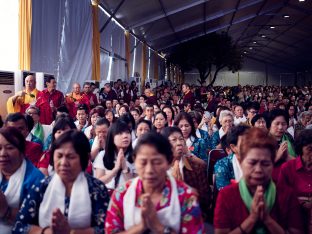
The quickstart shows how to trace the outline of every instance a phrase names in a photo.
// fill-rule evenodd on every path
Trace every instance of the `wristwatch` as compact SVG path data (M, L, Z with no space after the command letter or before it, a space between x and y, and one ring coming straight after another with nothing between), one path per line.
M170 227L166 226L164 229L163 234L171 234L172 229Z

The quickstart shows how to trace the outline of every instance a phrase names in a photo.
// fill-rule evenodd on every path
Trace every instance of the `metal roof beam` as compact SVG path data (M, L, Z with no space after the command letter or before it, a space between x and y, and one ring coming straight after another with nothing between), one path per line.
M234 13L237 9L240 10L253 6L263 1L264 0L253 0L255 1L248 2L243 4L236 9L236 8L229 9L224 11L221 11L211 15L207 16L205 20L203 19L198 20L175 28L175 33L180 32L188 29L201 24L209 22L222 17L229 14ZM172 31L168 31L161 34L159 34L155 37L151 39L148 40L150 41L154 41L170 35L173 34Z
M161 14L151 17L146 18L139 21L131 25L129 25L129 28L133 29L147 24L161 19L166 17L166 14L162 13ZM191 8L202 4L210 0L199 0L194 2L183 6L173 10L167 12L167 16L169 16L180 12Z
M123 4L124 4L125 0L121 0L120 2L114 11L107 20L101 28L100 31L101 34L107 26L116 14Z
M233 22L232 25L238 24L252 19L258 16L264 15L271 11L276 10L277 7L276 6L259 14L254 14L247 16L241 18ZM209 30L208 29L206 33L201 33L191 37L185 39L180 42L185 42L196 38L204 35L218 31L228 27L231 24L227 24L213 28ZM159 50L167 49L168 48L179 44L179 42L176 42L161 48Z
M236 13L238 10L241 0L238 0L236 4L235 10L231 18L230 25L227 29L227 33L228 33L232 24L235 17Z

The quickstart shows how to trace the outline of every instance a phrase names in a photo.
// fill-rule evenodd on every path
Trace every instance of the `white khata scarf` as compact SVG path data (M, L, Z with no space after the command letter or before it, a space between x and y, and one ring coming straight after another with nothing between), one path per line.
M78 229L90 227L91 223L91 211L92 213L91 201L89 193L87 179L82 171L77 177L73 185L71 193L70 200L68 215L68 222L70 227L73 228ZM39 226L42 228L49 226L51 226L52 217L52 213L55 208L59 208L64 215L65 207L65 195L66 191L65 186L57 173L55 173L52 178L46 190L42 201L39 208Z
M5 196L9 207L14 208L18 208L20 204L20 197L21 193L22 185L23 184L26 171L26 160L24 159L21 165L10 178L8 182L8 185L4 193ZM7 233L11 233L12 231L12 226L0 221L0 233L6 234ZM2 182L3 176L1 172L0 173L0 183Z
M232 162L234 173L235 179L237 182L242 178L243 174L242 170L241 169L240 164L235 154L233 156Z
M175 179L171 175L167 173L171 184L171 190L170 205L158 211L157 212L157 216L162 225L172 228L176 233L180 233L181 215L181 209L178 196L178 192L177 185ZM136 196L136 189L139 178L139 176L133 180L126 193L123 199L124 215L124 224L125 230L129 229L133 226L141 222L141 209L135 206Z

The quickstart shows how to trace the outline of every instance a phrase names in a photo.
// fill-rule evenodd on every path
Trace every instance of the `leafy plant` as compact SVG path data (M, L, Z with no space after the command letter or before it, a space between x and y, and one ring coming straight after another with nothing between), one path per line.
M184 43L177 46L172 49L169 56L167 62L177 65L181 68L182 72L189 71L193 69L197 69L199 73L199 79L196 80L202 85L206 82L207 78L211 75L212 79L209 85L213 85L216 80L218 72L227 67L230 71L235 72L241 69L243 62L240 50L237 45L233 43L232 38L228 34L224 33L216 34L218 33L212 33L204 36Z

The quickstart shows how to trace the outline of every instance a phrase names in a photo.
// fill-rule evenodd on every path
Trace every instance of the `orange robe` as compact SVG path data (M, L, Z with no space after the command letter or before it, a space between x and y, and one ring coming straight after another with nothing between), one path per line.
M23 97L18 97L15 102L14 104L13 101L13 97L10 97L7 101L7 110L8 114L18 112L25 113L26 109L32 104L35 105L36 101L36 99L40 91L39 92L36 88L31 92L27 93L26 91L27 90L22 90L27 94L22 98Z
M87 97L84 93L78 94L77 94L73 92L68 94L67 94L65 98L65 104L69 111L70 116L73 118L77 117L76 116L78 105L82 104L86 104L89 110L90 108L90 104L88 96Z

